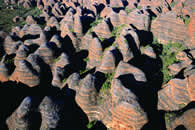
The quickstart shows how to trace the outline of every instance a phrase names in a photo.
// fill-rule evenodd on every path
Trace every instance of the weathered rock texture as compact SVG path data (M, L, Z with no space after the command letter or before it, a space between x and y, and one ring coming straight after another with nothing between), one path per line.
M31 122L32 124L32 119L30 119L30 116L32 116L32 113L33 105L31 97L26 97L22 102L18 108L16 110L6 121L10 130L11 130L15 129L13 130L20 129L26 130L30 129L31 126L32 128L31 124L32 126Z
M147 118L146 113L144 113L137 100L137 97L129 90L123 86L120 80L116 79L115 78L112 82L111 88L112 104L112 127L116 129L132 129L134 130L141 129L146 122L148 121Z
M171 41L175 43L177 42L184 43L188 45L190 46L188 47L192 47L194 46L190 37L190 35L188 31L188 26L184 23L182 19L177 17L176 12L168 12L165 14L163 14L156 18L152 24L152 31L155 37L156 37L161 41L159 42L165 43L165 44L170 42Z
M104 127L115 130L138 130L151 127L147 129L160 129L164 127L171 130L176 128L180 125L184 125L187 129L194 129L194 109L187 109L195 100L195 61L195 37L194 0L29 0L4 0L10 10L15 8L12 4L16 4L21 5L26 8L32 7L41 9L42 13L39 17L26 16L26 25L13 27L10 33L0 31L0 88L12 88L7 93L2 90L0 94L10 96L12 90L20 100L14 98L13 103L9 99L4 105L4 101L0 101L2 103L0 111L0 124L7 125L8 129L19 129L26 130L33 129L63 130L61 129L76 130L84 130L93 122L97 121L102 125L97 124L90 128L100 130ZM170 59L165 56L169 51L165 45L170 42L174 43L178 42L184 45L185 49L175 54L171 53ZM181 113L175 118L167 121L166 117L161 117L161 111L166 113L177 112ZM163 77L171 77L175 77L162 85L164 81ZM34 91L37 96L19 96L24 94L29 95ZM14 22L20 21L20 17L15 17ZM162 43L155 44L156 38ZM24 92L17 88L26 89ZM166 122L162 122L164 118ZM4 100L7 98L0 98Z
M18 64L19 64L15 69L13 73L10 78L10 80L20 82L25 84L29 86L30 87L34 87L39 85L40 83L40 78L38 72L37 72L33 69L31 64L25 60L20 60Z
M186 80L178 79L173 79L168 82L164 87L163 89L159 91L158 96L158 109L170 111L177 110L181 109L182 105L180 104L187 104L192 101L194 101L194 84L192 84L191 79L192 78L194 74L192 74L192 75L185 79Z
M175 119L173 119L168 123L166 125L168 130L171 130L177 128L179 126L184 126L185 128L190 130L195 128L195 119L194 121L195 110L193 109L191 109L185 112L180 116L179 117L175 117Z

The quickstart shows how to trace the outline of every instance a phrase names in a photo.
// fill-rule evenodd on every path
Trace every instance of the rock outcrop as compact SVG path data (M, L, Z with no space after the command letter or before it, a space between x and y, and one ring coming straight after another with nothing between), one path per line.
M93 38L93 39L89 47L89 58L88 67L91 68L96 67L100 65L101 59L103 56L103 51L102 47L101 43L102 44L98 38Z
M195 128L194 123L195 119L194 115L195 111L192 107L195 100L195 59L194 0L29 0L4 0L5 4L0 7L0 16L4 9L11 11L16 9L16 5L25 7L27 12L24 16L12 14L11 22L17 22L12 25L18 25L23 18L25 18L25 25L13 27L10 33L8 32L0 31L0 95L6 95L1 97L0 119L1 129L41 130L50 129L60 130L64 129L73 130L100 129L125 130L158 129L166 128L170 130L182 128L191 129ZM7 27L7 23L0 22L0 30L4 30L4 23ZM27 16L29 10L36 14ZM32 93L39 96L28 96ZM15 95L9 96L13 90ZM7 97L14 98L7 101ZM3 88L11 88L8 91ZM37 13L42 13L38 16L37 17Z
M185 43L187 45L193 46L190 36L188 32L188 28L186 24L185 24L181 18L177 18L176 12L168 12L166 13L161 15L155 19L151 26L152 27L152 31L154 35L154 36L158 38L160 42L167 44L168 43L171 41L175 43L179 42L181 43Z
M190 75L188 79L187 77L185 80L179 79L173 79L168 82L163 88L163 89L158 92L158 109L163 110L171 111L176 110L177 110L181 109L182 105L180 104L187 104L192 101L194 101L194 86L190 81L191 77ZM190 85L188 84L191 83ZM193 74L192 76L193 77Z
M32 98L29 96L24 99L20 105L16 110L6 121L9 128L10 129L20 129L27 130L31 128L32 126L32 120L30 116L32 116L32 112L33 106Z
M111 88L112 104L112 127L116 129L132 129L134 130L141 129L145 123L149 122L148 121L146 114L142 109L139 104L137 100L138 100L136 96L129 90L123 86L120 80L116 79L115 78L112 82Z
M30 87L34 87L39 85L40 83L40 77L38 73L39 72L37 72L33 69L31 64L25 60L20 60L18 64L19 64L15 69L12 75L11 74L10 80L20 82L29 86Z
M179 117L175 117L175 119L172 119L168 122L166 124L167 129L169 130L174 129L179 127L177 126L185 126L180 128L193 129L195 128L194 121L195 121L194 118L194 113L195 115L194 109L191 109L185 112L181 115Z

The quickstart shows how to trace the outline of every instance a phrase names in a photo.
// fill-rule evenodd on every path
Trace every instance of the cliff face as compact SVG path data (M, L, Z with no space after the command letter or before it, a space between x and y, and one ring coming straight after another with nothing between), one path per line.
M195 68L194 64L195 52L195 35L194 4L193 0L110 0L33 0L29 1L23 0L4 0L8 7L13 6L8 4L17 4L26 8L28 7L39 8L42 12L40 16L27 16L25 25L21 27L17 26L12 28L10 34L0 30L0 89L9 88L16 93L19 99L13 99L2 105L0 124L4 124L2 129L21 129L25 130L32 129L53 129L58 130L65 129L74 130L97 129L99 130L108 128L114 130L173 129L182 126L188 129L194 129L194 111L193 107L195 99ZM29 95L40 95L38 96L27 96ZM6 93L7 97L11 95ZM3 89L0 94L4 93Z

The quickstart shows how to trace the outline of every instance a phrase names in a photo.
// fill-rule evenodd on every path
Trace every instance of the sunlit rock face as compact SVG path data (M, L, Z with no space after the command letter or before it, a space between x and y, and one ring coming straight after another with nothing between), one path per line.
M1 117L0 122L3 130L35 130L39 129L44 130L61 130L65 129L70 130L84 130L91 129L102 130L108 128L112 130L138 130L147 129L151 130L166 129L170 130L182 128L194 129L195 120L194 115L195 112L193 107L195 99L195 67L194 63L195 55L195 25L194 0L29 0L4 0L5 4L5 8L0 4L0 15L5 10L11 13L17 10L16 5L26 10L25 16L18 15L13 17L15 22L10 32L0 31L0 95L2 95L0 113ZM4 23L0 22L0 30L4 29ZM17 22L17 18L20 18L24 21ZM29 16L27 11L31 11ZM39 95L37 96L27 96L29 95ZM5 90L9 87L9 91Z

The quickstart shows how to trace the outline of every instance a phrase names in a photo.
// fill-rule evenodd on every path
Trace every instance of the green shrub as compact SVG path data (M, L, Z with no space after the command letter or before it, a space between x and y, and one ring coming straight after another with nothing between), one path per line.
M74 28L71 28L70 31L71 32L73 33L74 32Z
M162 63L162 68L159 70L162 72L163 76L163 83L162 83L163 85L167 83L169 80L173 78L173 76L169 74L169 70L168 67L172 64L178 62L178 60L176 58L177 53L185 49L184 45L180 43L172 43L171 41L167 44L161 44L156 37L155 39L154 37L152 44L146 45L145 47L141 47L141 52L143 53L145 48L149 47L150 46L154 49L157 56L158 57L161 59ZM160 64L159 66L161 66ZM158 71L157 73L159 73Z
M89 60L89 58L87 57L83 59L84 62L88 62Z
M115 37L119 37L121 32L123 28L127 26L126 24L122 24L122 25L114 27L112 31L111 36Z
M170 42L167 44L162 46L162 51L160 55L159 55L162 61L163 67L162 65L161 71L163 74L163 84L167 83L171 78L172 78L174 77L169 74L168 66L169 66L174 63L178 62L178 60L176 58L177 53L185 49L186 48L182 45L184 44L178 43L174 43ZM156 47L160 49L160 45L157 39L154 39L154 42L152 44L156 46ZM161 51L159 50L158 50L159 52Z
M13 18L16 16L20 16L24 18L25 20L28 15L31 15L35 17L39 17L40 13L41 15L41 10L37 8L25 8L21 6L13 5L16 9L12 10L6 7L10 7L10 5L5 5L2 0L0 0L0 28L1 30L9 32L11 31L12 27L17 26L22 26L27 23L24 22L26 21L20 21L15 23L13 22Z
M97 100L97 104L101 104L104 103L106 98L104 97L110 97L111 95L110 91L111 85L112 80L115 73L114 71L113 73L111 73L105 74L106 81L104 82L100 90L99 95Z
M142 9L142 6L139 6L136 8L141 9Z
M170 126L171 125L171 121L180 116L184 113L184 110L181 109L177 111L167 112L165 113L164 118L167 125Z
M125 11L127 14L128 14L132 12L135 8L127 8L126 6Z
M53 62L54 64L60 60L60 56L56 58Z
M156 19L156 17L154 16L152 16L152 21Z
M173 1L170 5L171 9L172 8L176 5L176 2Z
M99 39L102 43L105 39L101 37L100 38L99 36Z
M170 126L171 120L173 120L176 116L176 114L174 113L165 113L165 114L164 118L167 125Z
M100 23L102 22L103 18L100 17L98 18L93 22L89 25L92 27L95 27L96 26Z
M67 79L68 78L64 78L62 81L62 83L65 83Z
M104 82L100 90L100 92L103 92L104 93L108 91L111 87L111 82L113 78L114 74L114 72L112 73L105 74L106 81ZM108 93L109 95L111 94L109 93Z
M90 129L96 124L96 121L91 121L87 124L87 128Z
M184 18L183 16L183 21L187 26L189 24L191 19L189 18L191 17L186 16Z
M99 17L97 18L96 19L96 20L90 24L90 28L88 29L87 33L92 33L94 27L98 25L98 24L102 22L103 18Z
M80 76L81 75L89 71L89 69L87 68L84 70L80 70L79 74L80 72Z
M5 60L4 64L5 63L6 64L10 64L14 63L14 58L10 59Z

